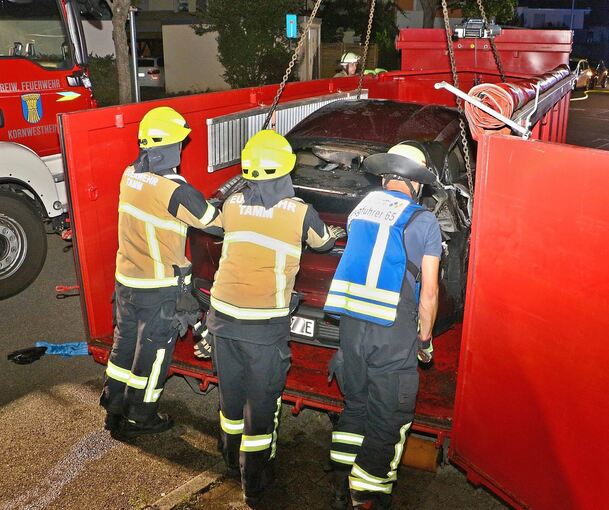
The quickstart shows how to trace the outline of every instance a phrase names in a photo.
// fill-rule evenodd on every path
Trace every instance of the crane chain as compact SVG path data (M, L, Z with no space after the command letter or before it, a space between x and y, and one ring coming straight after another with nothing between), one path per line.
M321 4L322 0L316 0L315 6L312 10L311 14L307 21L287 68L284 74L271 106L263 124L262 129L267 129L285 88L287 82L302 48L306 37L309 31L313 21Z
M371 0L368 22L363 54L359 77L357 92L357 100L360 99L363 82L364 73L366 64L370 40L375 8L376 0Z
M461 99L457 97L456 102L459 118L460 136L466 170L469 193L472 200L474 195L474 187L472 167L466 128L464 112ZM448 8L446 0L441 0L447 45L453 83L456 88L459 88L459 80L457 70L449 18Z
M506 81L506 77L500 56L494 40L494 37L490 37L489 39L494 59L501 78L502 83ZM477 0L477 5L486 29L489 28L488 24L488 20L482 0Z

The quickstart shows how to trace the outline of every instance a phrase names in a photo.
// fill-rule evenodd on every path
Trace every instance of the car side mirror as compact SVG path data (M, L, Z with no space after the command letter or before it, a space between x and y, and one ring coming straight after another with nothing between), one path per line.
M22 55L23 47L23 43L17 41L13 43L13 46L9 52L10 56L20 56Z

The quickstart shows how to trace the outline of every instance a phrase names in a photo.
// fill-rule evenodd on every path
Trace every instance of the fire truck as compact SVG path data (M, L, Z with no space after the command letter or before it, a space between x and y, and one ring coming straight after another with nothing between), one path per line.
M7 0L0 2L0 300L21 292L35 280L44 265L47 249L47 228L58 233L67 232L67 200L56 114L92 108L95 104L87 68L87 52L78 3L74 0Z

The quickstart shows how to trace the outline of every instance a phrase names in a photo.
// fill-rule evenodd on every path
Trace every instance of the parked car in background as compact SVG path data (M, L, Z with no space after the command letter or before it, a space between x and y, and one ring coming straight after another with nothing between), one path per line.
M593 88L597 86L602 88L606 88L608 84L608 80L609 70L604 60L600 60L598 61L590 61L590 64L594 71L593 84Z
M570 59L569 63L571 71L575 74L577 78L573 86L574 90L581 89L590 90L594 85L594 73L586 59Z
M138 58L138 82L141 87L164 87L165 83L164 76L164 63L162 57L148 57L146 58Z
M438 106L398 102L387 100L362 100L358 101L337 101L323 107L302 120L286 135L298 159L292 176L296 196L313 205L326 223L345 227L348 215L366 194L380 187L380 179L365 172L362 162L367 156L385 151L405 139L420 142L438 179L435 184L424 188L422 204L437 215L442 232L444 252L441 263L439 310L434 335L443 332L462 316L466 280L471 207L467 185L467 179L459 132L458 112L454 109ZM292 340L332 347L338 347L338 322L323 313L323 307L332 278L345 246L345 240L339 240L333 249L323 254L304 248L295 289L301 296L301 302L292 320ZM192 230L189 234L193 267L194 292L204 309L209 302L208 291L221 255L221 242L209 234ZM220 186L213 198L222 201L245 185L241 177L235 177ZM475 162L474 146L470 145L470 153Z

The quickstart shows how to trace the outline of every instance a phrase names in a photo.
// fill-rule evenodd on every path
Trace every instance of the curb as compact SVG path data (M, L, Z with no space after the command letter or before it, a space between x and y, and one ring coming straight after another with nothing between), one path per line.
M171 510L179 504L186 501L196 494L207 490L226 475L226 471L223 460L220 460L211 466L206 470L164 496L155 502L150 506L150 510Z

